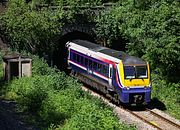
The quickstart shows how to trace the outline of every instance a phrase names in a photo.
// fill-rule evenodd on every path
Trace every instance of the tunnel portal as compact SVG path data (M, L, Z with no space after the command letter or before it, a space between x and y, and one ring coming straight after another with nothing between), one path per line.
M95 41L94 37L86 33L81 32L77 31L73 31L75 32L71 32L64 35L60 37L57 41L57 47L53 53L53 58L52 56L53 64L53 65L57 67L57 69L62 70L60 71L65 71L66 73L67 69L67 47L66 49L65 44L69 41L75 40L77 39L86 40L91 42L95 42Z

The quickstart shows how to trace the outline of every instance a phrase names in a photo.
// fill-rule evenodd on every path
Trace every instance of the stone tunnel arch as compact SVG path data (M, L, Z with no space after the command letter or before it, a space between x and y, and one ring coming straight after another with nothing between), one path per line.
M95 42L95 40L93 36L89 34L83 32L77 31L72 31L74 32L69 32L60 37L57 41L57 47L53 53L53 58L52 56L53 64L54 65L59 69L63 71L66 71L67 65L66 59L67 55L67 48L65 47L65 43L69 41L75 40L76 39L87 40L93 42Z

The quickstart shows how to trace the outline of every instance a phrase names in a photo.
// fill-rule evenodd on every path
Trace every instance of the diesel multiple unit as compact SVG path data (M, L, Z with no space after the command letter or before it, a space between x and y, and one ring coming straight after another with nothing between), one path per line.
M150 102L151 96L151 90L150 71L149 64L141 59L137 57L131 56L123 52L115 50L92 43L88 41L80 40L74 40L65 44L68 49L68 56L67 61L72 75L76 76L81 81L94 87L104 93L110 95L114 97L119 101L123 103L132 104L142 104Z

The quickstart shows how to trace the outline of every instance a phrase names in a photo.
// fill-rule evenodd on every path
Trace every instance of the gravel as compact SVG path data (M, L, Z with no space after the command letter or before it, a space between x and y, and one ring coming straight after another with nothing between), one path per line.
M112 103L111 103L106 99L103 97L102 97L98 94L84 87L81 88L85 91L89 91L91 95L95 96L101 99L111 107L112 107L114 112L117 116L119 119L119 121L124 123L127 124L137 126L135 127L139 130L157 130L156 128L152 127L152 126L145 123L141 120L128 112L123 109L124 108L118 107Z

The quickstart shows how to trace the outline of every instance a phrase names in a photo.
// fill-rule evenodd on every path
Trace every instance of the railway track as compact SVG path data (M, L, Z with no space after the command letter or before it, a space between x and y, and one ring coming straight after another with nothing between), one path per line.
M159 130L180 130L180 122L177 122L173 121L170 119L150 109L146 108L143 110L130 110L127 106L127 108L121 105L117 105L116 103L111 103L113 102L109 100L111 99L104 96L105 95L100 94L93 90L88 87L82 87L83 90L88 91L93 95L98 97L102 99L104 101L109 104L111 102L110 106L114 106L119 108L117 109L121 109L126 112L127 112L132 115L134 116L146 124L152 127L147 129L149 129L153 128Z
M127 109L125 110L127 111L141 120L146 123L150 125L159 130L180 130L180 124L176 123L165 117L149 109L147 109L144 111L131 111Z

